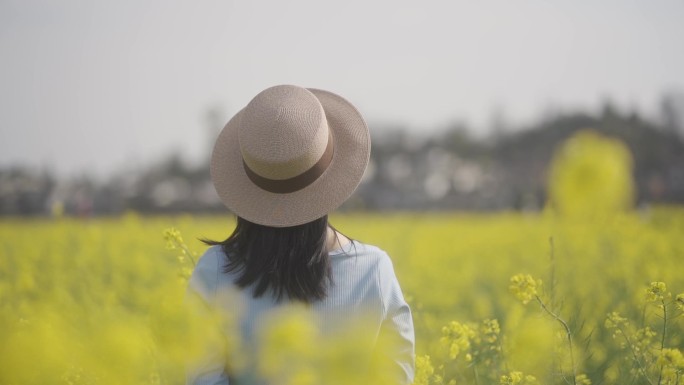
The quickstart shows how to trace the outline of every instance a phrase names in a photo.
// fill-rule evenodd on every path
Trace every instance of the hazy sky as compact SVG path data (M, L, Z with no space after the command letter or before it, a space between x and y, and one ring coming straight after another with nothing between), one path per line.
M532 121L548 108L593 109L608 97L619 106L654 115L662 92L684 88L684 0L549 1L507 0L496 1L302 0L294 1L190 1L0 0L0 168L14 163L45 167L62 174L136 168L175 150L194 162L206 155L212 138L206 118L208 108L217 108L225 121L265 87L284 83L327 89L340 94L356 104L370 123L399 123L428 133L459 119L483 133L497 108L512 122Z

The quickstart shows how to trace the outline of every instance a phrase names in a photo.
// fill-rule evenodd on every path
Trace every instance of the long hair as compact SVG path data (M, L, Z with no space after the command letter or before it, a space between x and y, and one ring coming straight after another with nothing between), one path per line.
M327 215L314 221L297 226L278 228L256 224L238 216L236 226L232 234L224 241L202 240L209 245L220 245L228 258L223 272L237 272L236 286L243 288L254 284L253 294L256 299L270 290L278 301L285 296L292 299L308 302L325 298L328 286L332 281L332 276L328 252L326 247L328 220Z

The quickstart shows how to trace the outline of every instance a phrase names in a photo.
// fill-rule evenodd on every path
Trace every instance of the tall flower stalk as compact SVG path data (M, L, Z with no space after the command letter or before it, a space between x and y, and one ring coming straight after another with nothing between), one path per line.
M537 302L545 312L562 325L564 329L569 347L569 351L571 363L572 377L572 384L577 385L577 377L572 338L572 334L569 326L566 321L547 307L538 294L538 289L540 289L542 285L542 281L534 278L528 274L518 274L510 278L511 285L509 286L509 290L524 304L526 304L533 300Z

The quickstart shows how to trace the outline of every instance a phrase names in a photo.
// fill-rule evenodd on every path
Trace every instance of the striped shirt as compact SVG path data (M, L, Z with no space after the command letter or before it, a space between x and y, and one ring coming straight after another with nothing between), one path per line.
M394 343L391 357L398 384L412 384L415 369L414 332L410 309L404 298L390 258L384 250L354 240L342 248L329 253L332 272L332 284L328 289L326 298L312 303L311 307L323 333L335 333L361 319L375 338L390 338ZM237 291L234 282L238 273L222 271L228 259L220 246L211 246L200 259L189 281L189 293L195 293L211 307L228 314L237 314L241 339L246 347L255 346L258 332L256 326L272 311L285 304L287 300L276 301L273 297L266 294L258 298L253 298L253 286ZM228 377L225 368L226 358L222 350L217 348L213 351L209 350L199 365L193 365L187 372L187 384L197 385L262 384L253 374L248 373L241 377ZM222 295L230 291L236 295Z

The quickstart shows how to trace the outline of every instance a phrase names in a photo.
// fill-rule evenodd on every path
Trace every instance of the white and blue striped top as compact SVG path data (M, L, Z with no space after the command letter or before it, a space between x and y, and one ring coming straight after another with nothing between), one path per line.
M362 317L377 338L387 337L397 341L392 356L398 384L412 384L415 369L414 330L410 309L404 298L390 258L384 250L352 240L341 249L330 252L333 284L328 288L327 298L312 303L311 307L317 316L323 333L334 333L339 328L344 328ZM209 248L199 260L190 280L189 291L198 294L206 303L220 311L238 313L241 337L246 346L254 346L256 335L255 326L271 311L289 301L278 301L266 294L258 298L253 298L251 287L237 291L237 295L221 295L226 292L236 292L235 280L237 274L223 272L227 258L219 245ZM232 382L244 383L236 378L229 380L224 368L226 359L220 349L208 353L200 366L194 366L187 371L187 384L200 385L236 385Z

